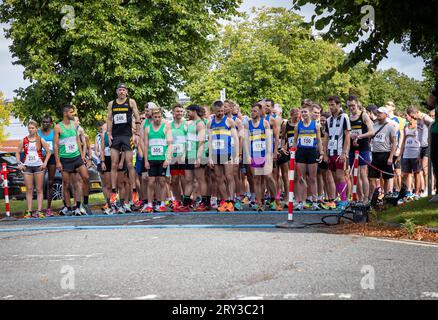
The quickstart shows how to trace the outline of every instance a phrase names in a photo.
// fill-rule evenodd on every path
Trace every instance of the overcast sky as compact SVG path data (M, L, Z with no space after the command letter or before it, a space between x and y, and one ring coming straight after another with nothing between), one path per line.
M5 25L3 24L0 31L0 90L5 93L6 98L12 98L14 95L13 91L18 88L27 86L28 82L23 79L23 67L11 64L13 60L9 49L10 41L5 39L3 29ZM403 52L400 45L391 44L389 50L388 58L385 59L380 63L379 68L386 69L393 67L409 76L419 80L423 79L422 74L422 70L424 66L424 61L420 58L415 58L407 53ZM264 6L273 6L277 7L282 6L291 8L291 0L244 0L240 10L243 11L249 11L253 6L257 7ZM309 21L313 13L313 7L307 6L299 13L304 16L306 21Z

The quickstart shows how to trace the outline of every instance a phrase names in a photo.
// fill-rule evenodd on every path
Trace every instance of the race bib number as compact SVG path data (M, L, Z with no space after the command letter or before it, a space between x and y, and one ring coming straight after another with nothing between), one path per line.
M155 146L151 147L151 155L154 156L160 156L164 155L164 147L162 146Z
M288 137L288 141L289 147L293 147L294 145L294 137L290 137L289 139Z
M266 148L266 142L264 141L257 141L253 143L253 151L256 152L260 152L265 150Z
M66 153L76 153L74 152L78 151L78 146L76 142L76 137L72 138L74 139L69 139L66 143L65 147Z
M384 143L385 141L385 135L382 133L380 133L376 135L374 139L376 141L374 142Z
M28 154L28 159L27 157L28 162L33 163L34 161L35 163L37 159L35 154Z
M181 154L183 151L183 145L179 144L174 144L173 147L173 153Z
M123 113L124 114L118 114L114 115L114 124L123 124L127 123L127 114Z
M192 133L188 133L187 135L187 139L188 141L192 141L196 142L197 140L197 135Z
M53 151L53 142L51 141L46 141L47 145L48 144L50 152L51 151Z
M337 141L335 140L330 140L328 144L328 149L331 150L336 150L337 148Z
M105 147L104 152L104 156L111 156L110 148L109 147Z
M314 138L308 137L302 137L300 138L301 144L302 146L311 147L313 147L314 142Z
M351 129L351 134L362 135L362 129L353 129L352 131Z
M212 148L215 150L221 150L225 149L225 142L222 140L216 140L212 141Z

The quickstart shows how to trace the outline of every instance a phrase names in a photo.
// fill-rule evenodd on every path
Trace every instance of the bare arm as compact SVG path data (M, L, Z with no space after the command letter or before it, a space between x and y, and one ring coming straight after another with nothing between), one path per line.
M112 108L113 101L112 101L108 103L107 110L108 114L107 123L107 127L108 137L111 143L112 139L112 125L113 121Z
M368 114L364 112L362 118L362 119L366 125L368 130L368 132L364 134L358 136L358 139L371 138L374 136L374 128L371 119Z
M140 117L136 101L133 99L129 99L130 105L132 109L135 121L135 126L134 131L136 135L139 135L140 133L139 129L140 129L139 125L140 127L141 120L140 122Z
M234 142L234 147L235 153L234 157L237 158L239 157L239 139L236 128L235 127L234 121L230 119L227 119L227 125L231 127L231 134L233 138Z
M16 153L16 159L19 164L21 164L18 166L22 167L24 165L21 162L21 152L23 149L23 141L20 141L20 142L17 148Z
M170 124L166 124L165 129L166 138L168 147L167 150L166 155L166 159L165 161L167 165L164 167L168 167L167 166L171 161L173 153L172 150L173 138L170 126Z
M198 159L199 161L204 152L205 144L205 125L203 121L199 121L196 127L196 129L198 133L197 137L198 139L198 154L197 152Z
M60 143L59 138L61 131L61 129L59 125L57 124L54 129L54 150L55 158L57 165L58 168L62 168L60 167L61 165L59 155Z
M41 139L41 144L44 149L46 153L46 154L44 162L44 167L46 167L48 162L51 155L50 147L49 146L45 140L43 139Z

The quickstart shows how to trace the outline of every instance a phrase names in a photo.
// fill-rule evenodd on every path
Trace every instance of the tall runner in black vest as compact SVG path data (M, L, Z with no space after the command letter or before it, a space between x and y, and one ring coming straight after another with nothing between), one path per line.
M108 137L111 147L111 160L112 164L111 173L111 191L110 200L111 204L115 203L117 199L116 189L117 185L117 166L119 162L120 152L124 152L132 188L132 200L135 204L139 199L139 197L135 186L136 174L133 164L133 147L134 141L139 139L140 120L138 108L135 100L128 97L128 92L127 87L123 84L119 84L116 91L117 95L117 99L108 103L108 117L107 121ZM134 128L132 119L133 115L135 119L135 126Z

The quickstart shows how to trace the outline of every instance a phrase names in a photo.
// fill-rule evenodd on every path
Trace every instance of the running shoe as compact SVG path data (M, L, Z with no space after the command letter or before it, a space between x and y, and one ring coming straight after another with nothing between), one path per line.
M147 213L153 213L154 211L153 207L149 206L146 207L144 212Z
M280 200L275 200L274 202L275 206L275 210L278 211L283 211L283 208L281 204Z
M313 202L312 207L311 205L311 210L314 211L319 211L321 209L319 205L317 204L319 203Z
M35 218L39 218L39 217L36 211L32 213L32 217Z
M24 214L23 218L27 219L32 218L32 212L27 210L27 211L24 212Z
M350 204L348 201L342 201L338 203L337 208L338 209L342 211L346 209Z
M294 206L294 210L297 211L303 211L304 207L303 203L301 202L297 204L295 208Z
M223 199L220 204L220 205L217 210L220 212L226 212L228 209L228 203L226 203Z
M312 202L308 200L307 199L303 205L303 209L308 210L312 209L313 202Z
M336 203L332 201L326 201L328 202L321 203L320 206L322 209L327 210L336 210Z
M175 207L173 211L176 212L190 212L191 210L189 206L186 206L180 205L176 207L176 209Z
M214 209L218 209L219 205L218 207L217 199L216 197L212 197L211 200L211 208Z
M245 196L242 200L242 204L245 205L249 205L250 204L250 200L248 196Z
M113 215L114 213L113 209L109 207L107 208L103 211L105 213L103 214L109 215Z
M140 211L141 213L145 213L149 211L145 211L148 209L147 208L151 207L146 203L145 203L143 207L142 207Z
M80 208L76 208L74 211L74 216L81 216L82 214Z
M132 192L132 201L135 203L139 201L139 196L138 192Z
M117 194L115 193L111 193L110 196L110 202L113 206L116 202L117 200Z
M126 204L123 206L125 213L132 213L132 210L130 205L128 204Z
M126 213L125 210L124 206L119 206L117 209L117 214L125 214Z
M83 213L83 215L91 215L93 214L88 204L81 204L80 210L81 208L81 213Z
M203 212L208 211L208 210L207 206L203 203L201 203L193 210L199 212Z
M235 211L234 204L232 202L228 202L227 205L227 212L233 212Z
M156 212L167 212L170 210L165 206L158 206L160 207L156 208Z
M63 216L67 216L68 211L69 212L68 208L64 206L61 210L60 209L59 215Z
M52 208L48 208L46 211L46 217L53 217L54 215L51 209Z
M36 211L36 214L38 218L45 218L46 217L44 213L45 212L40 211Z
M242 203L240 201L236 200L234 204L234 209L237 211L242 211L243 209Z
M104 203L106 204L102 207L101 208L102 211L104 211L109 208L109 207L108 203Z

